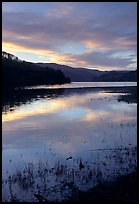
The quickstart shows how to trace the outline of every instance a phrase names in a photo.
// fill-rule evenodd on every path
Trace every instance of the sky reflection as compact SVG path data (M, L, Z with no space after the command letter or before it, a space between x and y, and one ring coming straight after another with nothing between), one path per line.
M82 175L77 175L77 180L74 181L77 187L85 190L95 185L95 178L89 180L89 183L82 183L83 176L88 174L89 169L94 172L103 171L103 179L108 179L124 173L134 170L136 163L136 154L132 155L132 152L136 152L137 140L137 103L128 103L124 101L118 101L119 96L124 95L124 92L106 92L103 90L85 90L87 89L68 92L66 90L59 95L53 95L50 97L43 97L40 95L39 99L35 100L35 95L28 100L23 101L24 105L19 101L18 105L14 104L11 106L12 110L8 109L3 112L2 119L2 175L4 180L10 175L16 174L19 169L21 171L29 165L34 165L35 183L37 180L37 169L40 163L45 164L47 163L47 167L56 170L58 164L62 164L65 168L73 170L76 172L79 168L79 164L81 159L85 165L85 169L78 172ZM50 181L47 185L49 191L51 187L57 185L59 186L61 181L57 180L54 173L54 176L50 175ZM7 197L7 182L4 186ZM60 179L65 179L66 173ZM52 194L56 195L52 189ZM52 201L54 197L50 195ZM119 161L125 161L121 164Z
M39 115L43 115L43 114L47 115L50 114L64 110L64 111L68 111L69 108L72 108L69 113L71 116L71 110L77 106L85 104L87 101L92 100L91 96L90 94L86 94L85 97L82 97L74 95L72 97L53 99L49 100L45 99L38 100L33 102L29 104L22 105L13 110L12 112L10 111L5 114L3 114L2 118L2 122L5 122L14 120L21 119L25 117L29 117ZM93 96L93 100L94 100L99 97L99 99L104 96L109 95L109 93L106 93L100 92L96 94L94 92ZM76 115L80 114L83 110L80 109L80 111L76 109L73 110L73 114ZM77 112L74 112L75 111ZM66 116L66 113L65 114Z
M52 139L55 140L55 149L58 144L58 148L61 152L64 139L62 138L66 136L69 142L68 141L65 148L73 150L76 143L76 150L81 147L81 141L88 140L88 144L95 148L95 146L99 147L105 144L105 146L109 144L113 146L114 144L114 138L118 141L115 141L120 144L119 137L120 134L124 135L124 137L128 138L125 143L126 146L131 135L129 133L133 132L136 136L136 128L131 128L131 125L136 126L136 104L128 104L124 102L118 102L117 97L118 93L113 93L97 92L93 93L92 92L81 95L76 94L67 96L60 98L55 98L50 100L46 99L42 99L35 101L30 104L24 104L16 108L11 112L10 111L3 115L2 119L3 121L3 146L8 146L16 148L20 147L24 148L36 146L39 146L39 148L45 143ZM107 140L107 143L101 143L103 137ZM132 142L135 146L135 141L133 136ZM119 126L123 123L123 127ZM112 137L113 134L113 138L111 139L108 137ZM71 147L67 147L68 144Z

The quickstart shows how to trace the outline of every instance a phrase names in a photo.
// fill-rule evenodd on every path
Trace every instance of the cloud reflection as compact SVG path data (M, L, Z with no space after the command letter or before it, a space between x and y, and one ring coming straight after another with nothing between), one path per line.
M99 97L103 97L109 94L110 93L104 93L98 92L100 93L93 93L93 95L90 95L90 93L86 94L85 97L84 97L77 95L76 97L76 95L65 98L61 98L51 99L51 101L46 99L42 99L37 101L35 101L30 104L24 104L19 107L15 108L11 113L10 111L5 114L2 115L2 120L3 124L5 122L22 119L22 118L40 115L46 115L54 113L59 111L66 110L70 108L73 108L80 105L81 106L91 99L93 96L93 100L95 100ZM75 114L76 115L77 111Z
M64 145L68 152L73 151L78 151L82 146L87 148L96 147L98 148L103 146L120 144L120 134L127 138L126 144L131 143L135 143L135 137L131 139L131 131L134 136L136 135L136 111L135 104L128 104L124 102L118 102L116 98L118 93L92 92L90 93L86 93L81 95L77 94L66 96L62 98L55 98L50 100L46 99L42 99L35 101L30 104L24 104L19 107L15 107L15 110L6 114L2 116L3 122L3 145L9 144L17 148L20 146L25 148L33 146L37 146L42 147L44 144L44 148L50 146L47 144L53 143L53 148L57 147L57 151L63 152L62 145ZM102 141L107 141L107 143L102 143ZM118 104L118 109L116 108ZM28 141L28 144L25 142Z

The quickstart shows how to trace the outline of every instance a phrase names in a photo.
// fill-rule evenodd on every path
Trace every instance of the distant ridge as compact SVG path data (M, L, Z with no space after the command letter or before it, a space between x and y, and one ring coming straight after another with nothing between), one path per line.
M127 81L132 82L137 81L137 70L133 71L126 70L118 71L120 70L112 71L102 71L95 69L80 68L76 68L64 65L62 65L54 63L35 63L41 67L46 68L44 67L49 66L56 70L60 69L65 75L71 79L71 81L76 82L112 82Z
M102 71L95 69L79 68L75 68L70 66L53 63L36 63L23 61L19 59L16 56L9 53L3 51L2 54L2 59L6 60L11 60L12 64L16 62L21 64L24 66L25 65L31 67L29 68L33 67L36 69L33 71L39 70L39 72L44 72L49 70L50 73L50 68L56 71L60 70L64 74L67 79L65 79L65 81L70 82L70 80L73 82L121 82L136 82L137 80L137 70L133 71L126 70L118 71L120 70L110 71ZM48 77L51 75L48 75L47 78L47 83L55 83L55 81L52 80L52 77ZM41 75L40 83L45 81L43 75ZM26 75L28 71L26 68L26 73L23 73ZM56 83L60 83L57 79L56 81ZM14 74L17 75L18 71ZM53 72L54 76L56 73L55 71L55 73ZM64 79L62 83L66 83L64 81ZM14 72L10 73L13 74L13 73Z

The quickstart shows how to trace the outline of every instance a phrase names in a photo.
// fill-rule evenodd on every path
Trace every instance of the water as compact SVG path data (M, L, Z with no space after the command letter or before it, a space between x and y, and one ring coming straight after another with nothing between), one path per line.
M40 86L28 88L21 90L15 90L10 97L8 96L3 99L2 114L2 159L3 193L3 201L9 201L15 196L18 201L38 201L34 194L41 194L45 198L52 201L61 201L70 197L74 193L75 189L84 191L89 189L101 182L112 180L122 175L135 171L136 167L137 128L137 114L136 91L136 83L124 83L125 87L121 83L111 86L116 83L101 83L101 88L99 83L79 83L75 83L58 86Z
M133 86L137 86L137 82L73 82L69 84L53 85L46 85L34 86L24 87L27 89L44 89L48 88L46 89L61 88L83 88L98 87L118 87Z

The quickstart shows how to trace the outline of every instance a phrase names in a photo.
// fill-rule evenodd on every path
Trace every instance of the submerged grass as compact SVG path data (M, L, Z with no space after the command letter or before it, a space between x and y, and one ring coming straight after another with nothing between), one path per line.
M51 167L49 166L47 161L38 160L38 162L34 164L33 162L25 165L24 168L17 169L13 174L7 175L7 178L4 178L2 182L3 192L3 202L51 202L88 201L112 201L116 200L120 201L135 201L136 199L136 148L130 148L120 149L103 151L103 156L104 154L106 159L101 161L98 155L98 152L93 152L92 158L96 157L96 161L85 162L80 158L70 158L64 162L58 161ZM111 153L105 155L104 153L108 151ZM111 167L113 161L114 163L114 168ZM69 165L70 160L74 160ZM109 161L111 164L106 163Z

